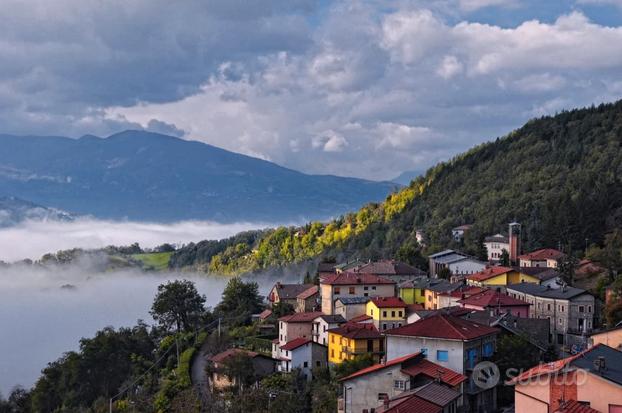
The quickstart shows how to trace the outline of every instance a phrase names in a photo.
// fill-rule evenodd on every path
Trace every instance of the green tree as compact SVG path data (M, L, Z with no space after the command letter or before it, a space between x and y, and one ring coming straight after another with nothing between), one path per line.
M505 249L503 249L501 253L500 260L500 265L505 266L507 266L506 267L510 265L510 261L509 252Z
M365 354L356 357L351 360L346 360L334 366L334 371L337 378L342 378L347 376L357 371L370 366L374 364L373 357L369 354Z
M452 275L451 272L448 267L442 267L437 273L437 277L443 279L448 280L451 276Z
M262 310L262 299L258 291L258 284L255 282L244 282L240 277L234 277L228 283L223 291L221 302L215 307L215 313L224 318L230 320L230 324L243 324L248 323L252 314L256 314Z
M295 310L293 305L289 303L281 301L278 302L273 304L272 307L272 311L274 318L278 319L279 318L288 315L292 314L296 311Z
M188 331L194 329L205 313L205 297L199 294L193 282L186 280L167 281L167 283L158 286L158 292L154 300L150 313L154 319L168 332L174 326L177 332Z
M558 261L558 265L557 269L562 279L566 284L571 285L573 284L575 275L575 271L578 265L578 260L572 253L568 253L562 257Z

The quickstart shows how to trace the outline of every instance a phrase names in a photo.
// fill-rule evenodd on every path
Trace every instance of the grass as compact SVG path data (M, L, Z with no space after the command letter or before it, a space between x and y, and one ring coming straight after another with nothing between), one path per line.
M132 258L136 260L141 261L146 269L151 269L159 271L167 269L172 252L161 252L157 253L133 254Z

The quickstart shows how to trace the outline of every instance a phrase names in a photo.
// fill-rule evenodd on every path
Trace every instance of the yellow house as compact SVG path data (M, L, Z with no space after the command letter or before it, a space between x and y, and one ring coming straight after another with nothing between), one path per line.
M366 354L371 354L375 363L379 362L385 351L384 344L384 338L373 324L369 323L348 323L336 328L328 330L328 362L334 364L339 364L346 360L352 360L359 356Z
M469 285L482 287L505 286L512 284L516 284L524 282L531 283L540 284L540 279L532 275L518 271L512 268L499 266L493 266L473 274L467 277L467 282Z
M400 327L406 323L406 311L407 305L400 297L374 297L366 304L366 314L372 318L374 326L380 331Z
M406 281L398 285L398 294L401 299L407 304L425 304L425 289L428 284L427 280L417 281L411 280Z

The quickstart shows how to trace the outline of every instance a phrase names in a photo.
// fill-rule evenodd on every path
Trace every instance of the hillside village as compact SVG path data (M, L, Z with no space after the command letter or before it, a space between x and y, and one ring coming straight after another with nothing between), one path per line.
M603 303L587 290L573 286L566 273L563 252L551 248L524 252L521 247L521 225L509 223L508 234L494 234L484 239L489 261L482 261L456 250L446 250L429 255L429 273L403 262L392 260L320 263L315 277L300 284L276 283L268 293L266 310L252 317L263 335L209 357L212 366L208 385L212 391L224 391L237 382L218 367L233 357L249 356L258 387L259 379L276 373L300 375L310 382L322 368L347 368L348 373L338 378L337 411L345 413L380 413L425 412L436 413L513 411L517 413L556 412L622 412L622 325L605 327L602 312ZM469 229L469 224L452 229L453 240L459 241ZM588 265L592 269L599 264L581 261L572 270L578 272ZM424 234L418 232L419 242L425 243ZM620 299L610 292L607 301Z

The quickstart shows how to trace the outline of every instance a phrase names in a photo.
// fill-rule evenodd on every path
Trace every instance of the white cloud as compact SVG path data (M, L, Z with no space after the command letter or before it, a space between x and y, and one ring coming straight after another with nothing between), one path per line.
M518 4L518 0L459 0L458 2L461 9L468 12L472 12L479 9L489 7L516 7Z
M449 79L462 72L463 66L461 62L454 56L445 56L437 70L438 75L445 79Z

